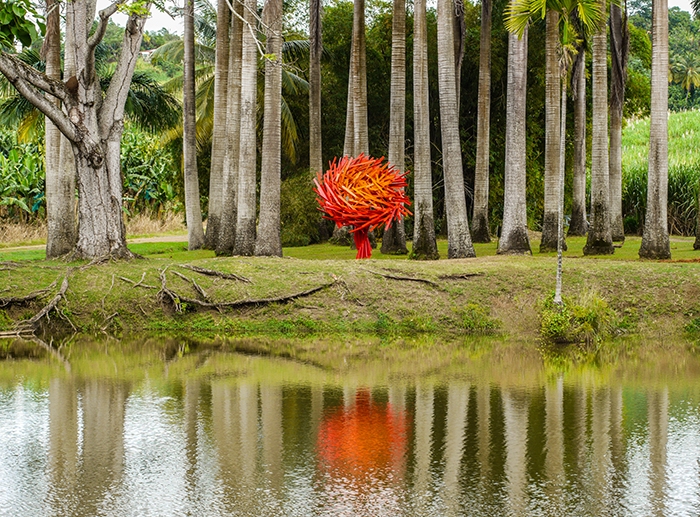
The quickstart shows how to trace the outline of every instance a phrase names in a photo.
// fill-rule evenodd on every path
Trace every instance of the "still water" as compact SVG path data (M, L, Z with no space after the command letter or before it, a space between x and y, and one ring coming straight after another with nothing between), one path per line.
M451 368L401 374L382 363L335 371L278 359L218 353L194 354L177 360L152 357L131 362L116 355L91 353L74 359L71 373L49 360L4 362L0 367L0 516L9 516L493 516L700 516L700 381L698 358L691 356L659 375L656 365L626 367L550 368L542 360L512 361L483 354L473 361L461 357Z

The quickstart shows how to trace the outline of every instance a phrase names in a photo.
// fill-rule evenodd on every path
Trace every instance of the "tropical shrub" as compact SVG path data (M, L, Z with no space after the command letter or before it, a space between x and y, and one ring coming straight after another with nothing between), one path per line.
M611 336L619 327L619 320L615 312L601 296L591 290L581 294L576 301L565 298L562 305L555 304L553 295L549 297L543 302L540 314L540 333L545 340L557 343L583 343L590 344Z
M307 173L283 180L281 187L281 240L283 246L304 246L319 241L319 226L323 220L317 204L312 182Z
M43 149L36 143L26 143L18 144L14 135L8 131L0 134L0 219L19 223L27 223L45 214Z

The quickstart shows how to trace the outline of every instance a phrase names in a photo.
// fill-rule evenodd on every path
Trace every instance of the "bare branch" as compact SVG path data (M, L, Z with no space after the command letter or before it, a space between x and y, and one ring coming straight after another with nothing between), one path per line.
M10 54L0 51L0 70L17 89L16 81L20 80L30 84L36 88L53 96L64 101L67 95L64 84L59 80L49 78L45 74L41 72Z
M88 44L90 51L93 51L102 40L106 32L109 19L118 9L123 2L119 1L112 4L99 12L100 21L98 26L94 33L88 40Z

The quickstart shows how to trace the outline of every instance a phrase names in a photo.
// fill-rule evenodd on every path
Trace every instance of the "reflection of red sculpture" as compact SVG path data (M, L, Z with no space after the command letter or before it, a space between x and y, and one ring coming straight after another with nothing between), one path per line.
M390 405L372 403L369 390L359 390L356 396L355 405L350 409L341 408L326 416L320 424L317 444L319 456L323 466L335 477L347 480L353 480L361 485L379 477L385 477L393 473L394 478L402 476L406 456L409 424L405 411L394 411Z
M375 159L362 154L356 158L345 157L333 161L325 174L314 179L315 186L314 191L320 196L316 199L325 213L324 217L333 221L339 226L352 226L353 237L358 251L356 258L369 258L371 254L371 247L368 236L369 232L384 224L388 229L393 221L410 214L406 207L410 202L404 191L406 184L406 173L401 173L382 159Z

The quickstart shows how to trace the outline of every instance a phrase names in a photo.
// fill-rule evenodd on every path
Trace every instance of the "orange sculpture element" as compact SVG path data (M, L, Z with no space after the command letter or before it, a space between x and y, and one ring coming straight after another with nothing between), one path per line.
M338 227L350 226L357 249L357 259L371 257L371 247L368 236L369 232L383 225L389 228L392 222L410 213L407 207L410 203L405 191L407 173L401 173L382 158L377 159L361 155L355 158L345 157L333 161L324 175L318 174L314 181L320 209L325 212L324 217L334 221Z

